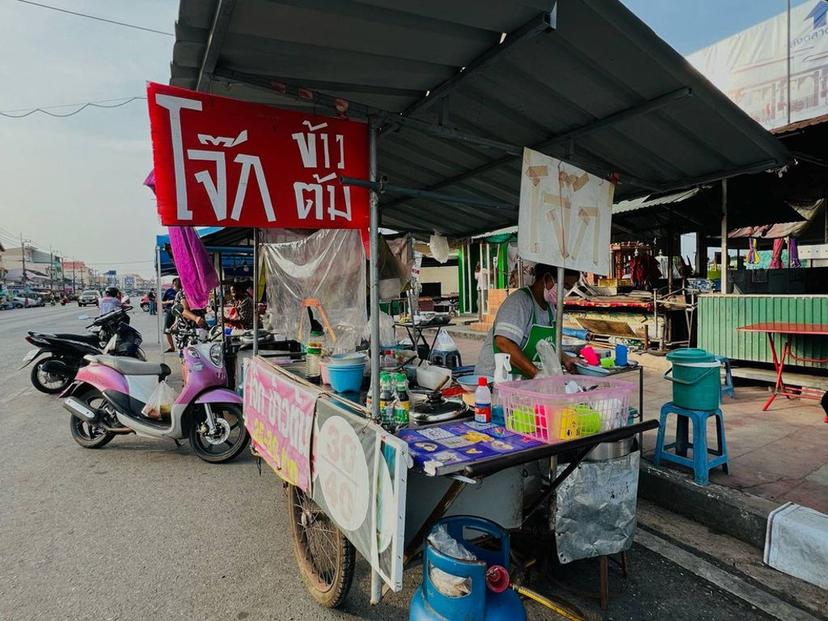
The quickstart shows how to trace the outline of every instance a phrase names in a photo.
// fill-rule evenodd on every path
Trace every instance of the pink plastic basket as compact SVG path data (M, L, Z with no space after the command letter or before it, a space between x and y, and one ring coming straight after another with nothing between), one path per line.
M502 383L496 386L497 395L503 407L506 427L511 430L545 443L552 444L619 428L627 422L630 396L635 389L635 384L617 379L570 375ZM566 393L566 386L573 383L583 391L570 394Z

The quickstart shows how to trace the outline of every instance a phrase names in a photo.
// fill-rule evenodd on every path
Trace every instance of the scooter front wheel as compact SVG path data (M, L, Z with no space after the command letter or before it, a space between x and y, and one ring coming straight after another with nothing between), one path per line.
M212 463L223 463L231 460L238 456L247 445L249 441L249 436L243 422L242 405L231 403L213 403L209 405L216 421L216 430L211 432L207 423L206 404L196 405L195 415L190 426L189 439L192 448L198 457L205 461Z

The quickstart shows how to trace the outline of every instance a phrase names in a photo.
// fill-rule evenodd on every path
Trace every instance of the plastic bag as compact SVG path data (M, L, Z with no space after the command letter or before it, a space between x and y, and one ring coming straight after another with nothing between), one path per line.
M536 350L542 364L538 374L540 376L557 376L562 375L562 369L559 357L551 344L545 340L540 340L536 346Z
M458 348L453 338L445 330L441 330L437 337L434 348L435 350L449 352L458 351Z
M447 238L435 232L430 238L429 245L430 252L433 258L440 263L443 264L448 261L450 249Z
M452 575L438 568L429 567L429 576L432 583L443 595L450 597L459 597L467 595L471 592L471 578ZM444 524L433 529L428 538L429 544L443 554L462 560L476 560L476 556L469 551L449 534Z
M159 418L170 415L172 405L177 397L177 393L166 381L162 380L157 385L141 412L145 416L152 418Z

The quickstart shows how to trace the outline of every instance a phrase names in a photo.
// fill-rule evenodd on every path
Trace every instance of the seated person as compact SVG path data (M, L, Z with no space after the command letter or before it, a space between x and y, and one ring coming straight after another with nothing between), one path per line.
M235 328L240 328L246 330L253 328L254 306L252 298L247 294L247 286L243 284L237 283L231 286L231 296L233 300L233 308L235 312L234 316L225 315L225 323Z
M557 281L557 267L538 263L534 268L535 280L531 286L519 289L510 294L499 308L493 325L483 343L478 363L475 369L475 374L490 376L494 374L494 353L510 353L510 361L514 374L519 374L526 378L533 378L539 372L536 365L537 343L542 340L555 340L555 318L558 295L565 295L565 290L560 290ZM564 287L568 288L577 283L579 276L578 272L566 270ZM563 361L564 367L572 373L575 369L573 361Z

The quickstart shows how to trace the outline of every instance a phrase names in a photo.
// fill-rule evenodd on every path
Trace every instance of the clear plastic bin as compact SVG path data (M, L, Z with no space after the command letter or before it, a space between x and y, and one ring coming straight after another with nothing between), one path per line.
M496 386L497 394L504 411L505 425L508 429L548 444L566 441L619 428L627 423L630 396L636 388L635 384L617 379L570 375L502 383ZM566 386L573 382L584 391L567 394Z

